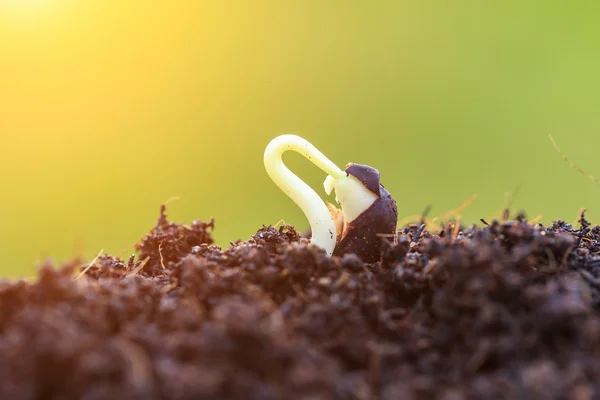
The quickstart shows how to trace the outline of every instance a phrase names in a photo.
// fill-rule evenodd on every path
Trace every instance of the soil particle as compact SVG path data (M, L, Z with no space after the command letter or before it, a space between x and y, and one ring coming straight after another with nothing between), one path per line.
M528 223L522 215L517 221L493 221L483 227L448 228L435 233L418 224L400 228L397 238L382 246L380 262L364 263L353 253L333 258L311 245L290 226L263 227L247 241L237 241L225 250L212 245L213 221L186 226L168 221L163 207L157 225L137 244L137 259L122 260L106 254L87 267L71 263L60 268L42 265L37 281L0 282L0 399L394 399L591 399L600 397L600 227L591 225L582 214L579 228L559 221L548 227Z

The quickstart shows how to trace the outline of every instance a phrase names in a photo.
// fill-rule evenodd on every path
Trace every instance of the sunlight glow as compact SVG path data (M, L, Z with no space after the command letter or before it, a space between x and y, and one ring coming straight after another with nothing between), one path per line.
M37 18L43 17L47 17L54 13L59 7L64 5L65 1L63 0L0 0L0 18L5 20L29 18L33 16Z
M43 32L47 29L54 29L61 26L68 18L72 16L74 11L81 6L71 0L0 0L0 33L1 37L7 37L14 34L19 34L24 32L28 34L34 34Z
M37 8L41 6L47 6L55 1L51 0L0 0L0 4L17 9L28 9Z

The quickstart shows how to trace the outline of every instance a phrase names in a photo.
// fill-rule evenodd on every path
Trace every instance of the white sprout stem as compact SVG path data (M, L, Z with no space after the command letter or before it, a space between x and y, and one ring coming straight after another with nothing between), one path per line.
M281 135L270 142L265 150L264 157L264 163L268 174L278 187L292 199L301 209L307 218L311 227L312 234L311 243L324 249L328 255L332 254L336 244L336 227L332 215L324 202L315 191L285 166L282 159L283 153L287 151L295 151L302 155L329 175L337 179L345 177L347 175L322 153L306 140L296 135Z

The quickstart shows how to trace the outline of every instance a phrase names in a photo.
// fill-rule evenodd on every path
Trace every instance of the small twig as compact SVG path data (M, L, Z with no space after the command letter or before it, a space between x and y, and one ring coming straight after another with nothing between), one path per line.
M598 184L600 184L600 179L595 177L596 176L591 175L582 169L572 162L566 157L552 137L552 135L549 135L549 138L553 145L556 150L564 161L571 167L588 178L589 179Z
M451 215L455 215L457 214L468 206L477 196L476 194L475 194L470 197L462 204L457 208L449 211L444 214L440 216L435 217L429 222L432 223L438 220L441 220Z
M174 201L178 201L182 199L183 196L181 195L176 195L169 198L164 202L163 203L165 206L169 204Z
M273 228L278 228L280 225L285 224L286 224L286 221L284 219L280 219L277 223L273 225Z
M164 263L164 259L162 253L162 243L163 245L162 241L159 245L158 249L160 257L160 261L162 268L166 270L167 269Z
M425 223L426 220L428 215L431 210L432 207L431 204L428 204L421 214L421 218L420 220L421 224Z
M455 222L454 221L454 226L452 232L451 238L450 239L451 243L454 243L460 231L460 226L461 220L460 215L458 215Z
M535 225L541 220L542 216L541 214L539 215L532 220L530 222L531 225Z
M139 265L131 272L126 276L126 278L130 278L138 274L144 267L148 262L150 258L150 256L148 256L142 261L141 261Z
M80 279L81 277L85 275L88 270L93 266L104 251L104 249L102 249L96 256L87 266L77 277L76 280Z
M426 224L424 223L422 223L416 232L412 240L413 242L417 242L424 230L426 226Z

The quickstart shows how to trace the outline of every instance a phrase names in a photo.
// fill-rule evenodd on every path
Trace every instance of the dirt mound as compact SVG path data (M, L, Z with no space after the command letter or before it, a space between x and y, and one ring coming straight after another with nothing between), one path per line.
M36 282L0 282L0 399L303 399L518 399L552 398L585 400L600 397L600 227L591 227L583 217L579 229L560 221L547 228L519 220L463 229L457 235L410 226L400 231L397 239L383 247L381 263L365 264L357 256L331 257L306 242L291 226L261 228L249 241L233 243L227 251L212 245L213 223L194 222L190 227L168 222L163 211L156 227L137 245L138 261L102 256L76 280L83 267L68 265L58 269L43 265Z

